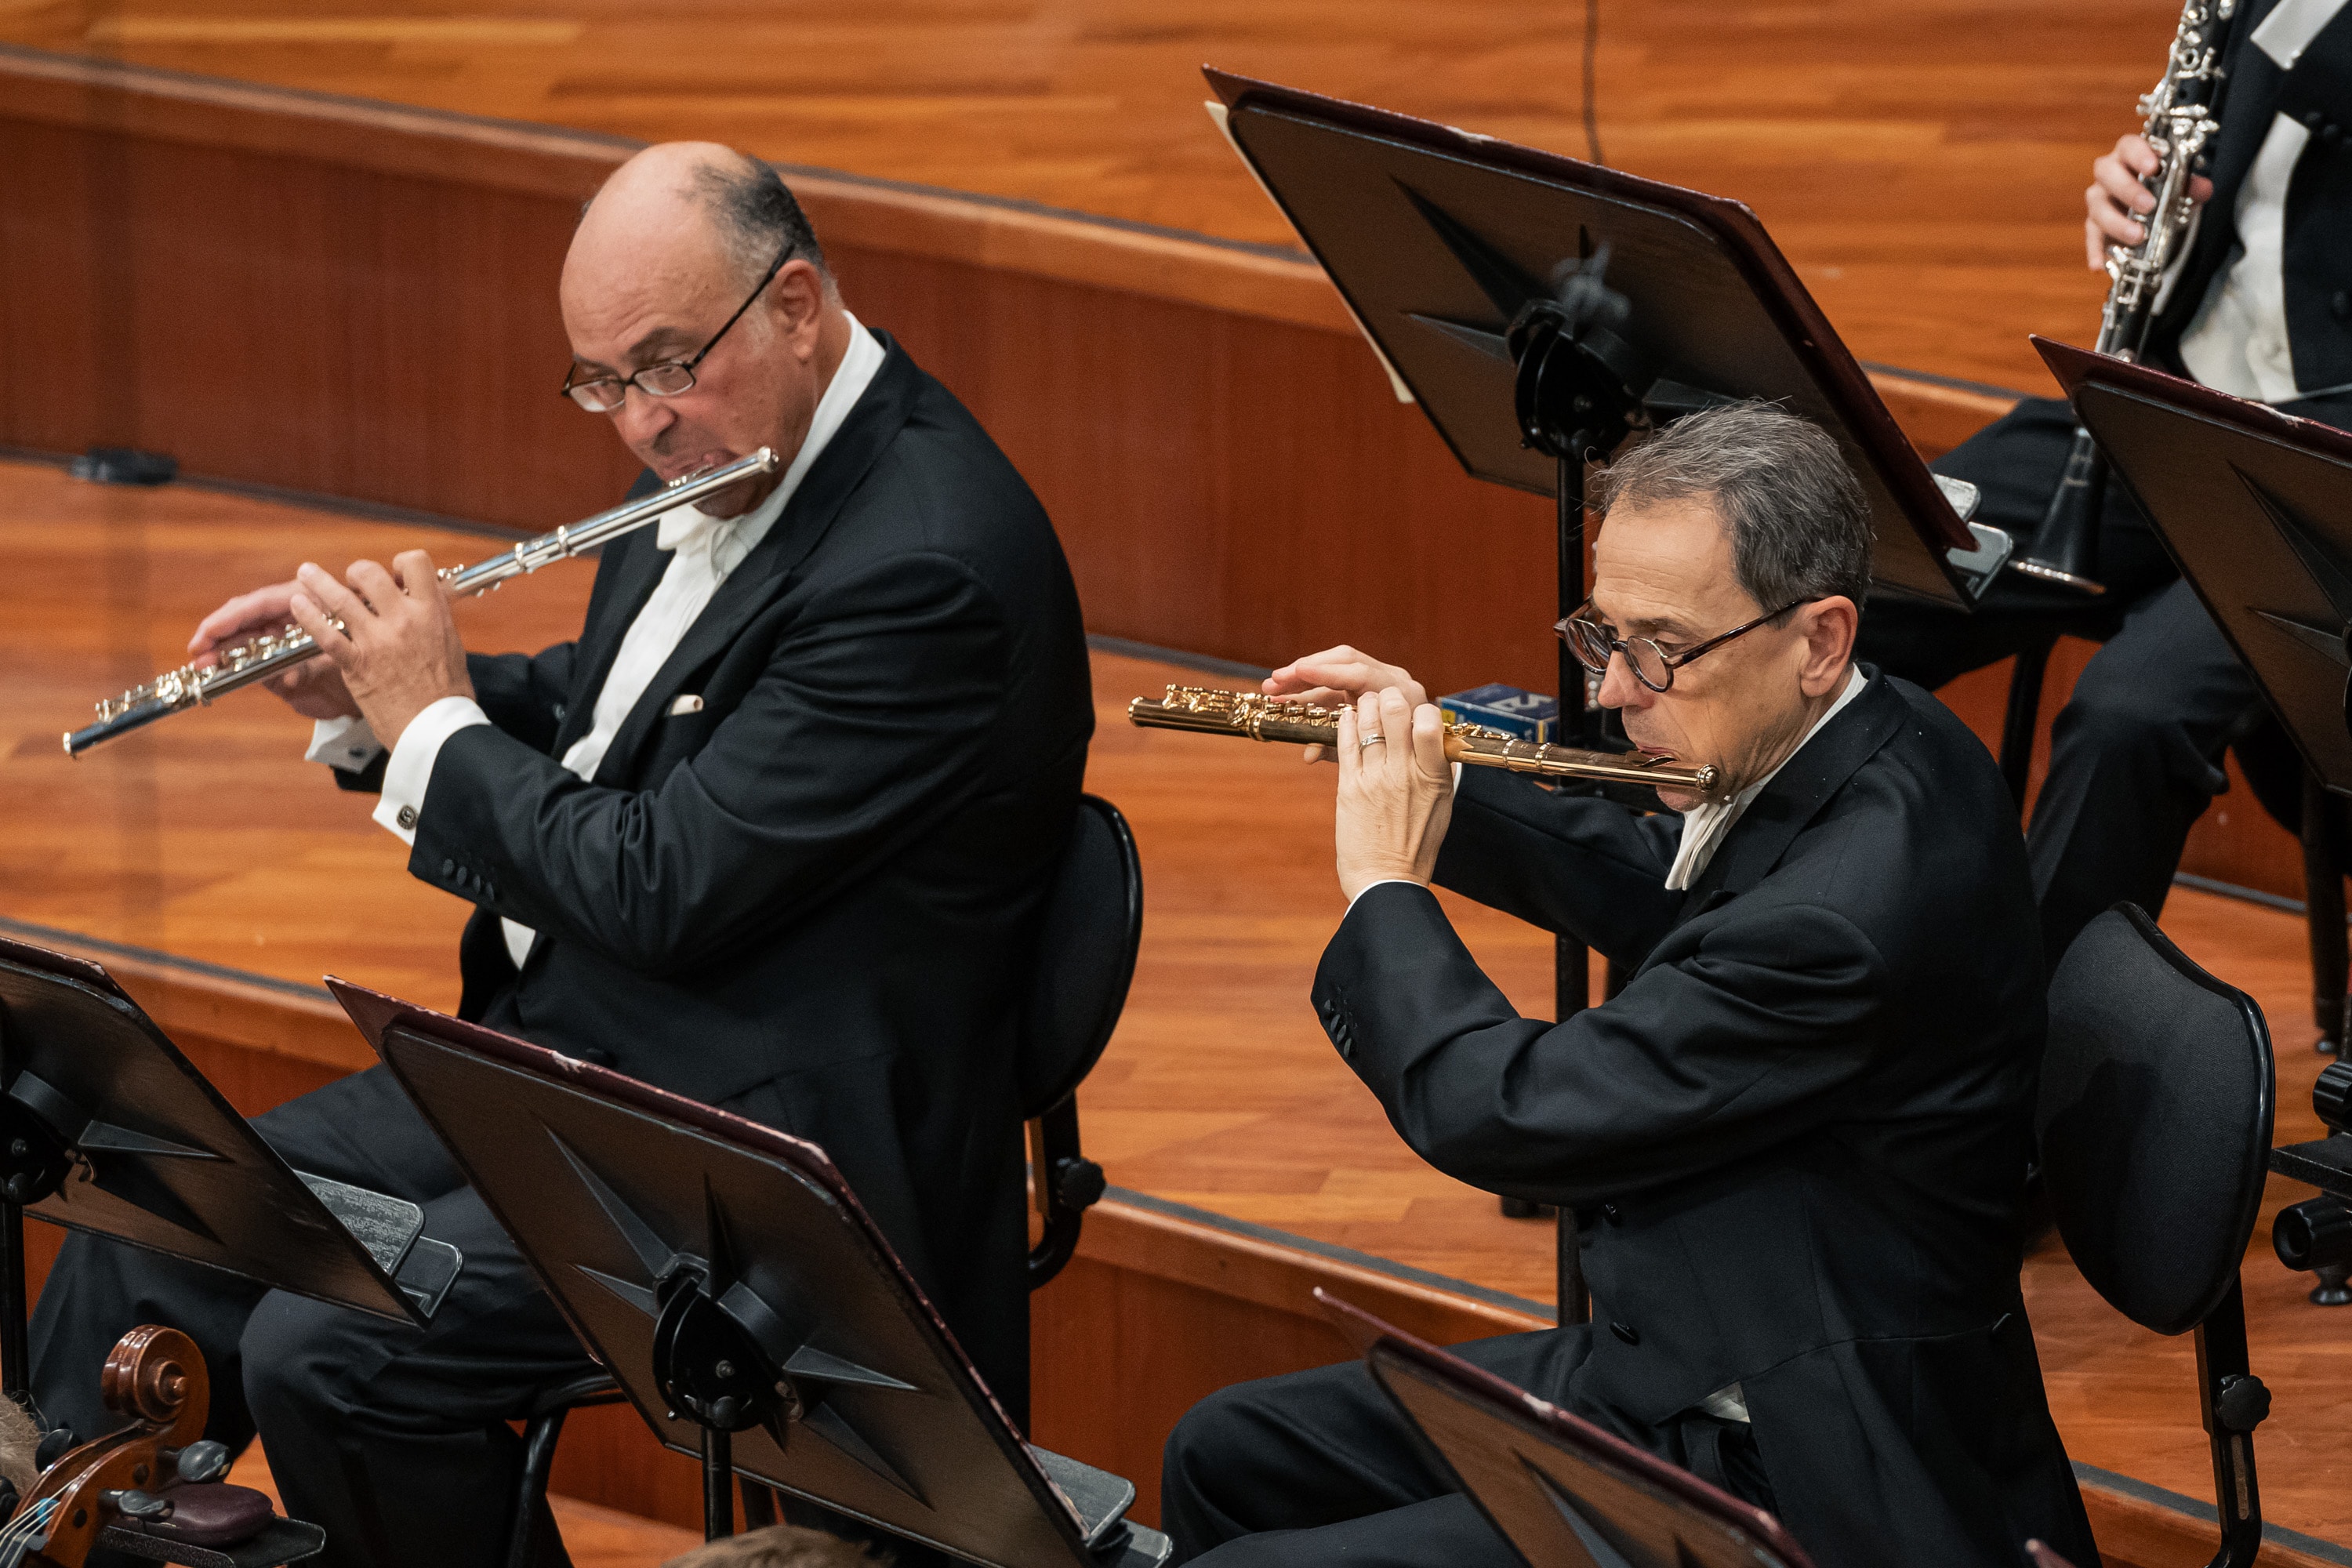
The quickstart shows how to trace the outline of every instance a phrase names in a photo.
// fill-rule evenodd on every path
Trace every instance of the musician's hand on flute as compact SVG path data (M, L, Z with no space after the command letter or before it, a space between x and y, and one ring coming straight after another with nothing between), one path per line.
M201 621L186 649L197 666L207 668L217 662L217 651L259 636L281 633L293 618L289 605L298 584L288 582L270 585L233 598ZM311 659L262 683L303 716L316 721L357 716L362 712L346 686L340 669L330 659Z
M2156 199L2142 180L2156 174L2161 165L2158 154L2142 135L2134 132L2119 139L2114 151L2096 159L2093 164L2094 181L2085 192L2086 216L2084 229L2087 265L2094 270L2104 269L2109 243L2128 247L2139 245L2147 236L2143 219L2155 210ZM2200 205L2210 197L2213 187L2210 179L2192 174L2189 186L2190 200Z
M1402 692L1407 702L1417 707L1428 700L1424 688L1402 668L1384 663L1345 644L1303 657L1272 671L1261 686L1265 695L1295 699L1326 706L1346 707L1369 693L1392 689ZM1304 760L1310 763L1328 759L1327 748L1318 745L1304 747Z
M417 550L396 555L391 571L372 561L354 562L341 583L312 563L301 566L289 606L294 618L324 649L380 742L393 748L418 713L444 697L474 695L449 596L427 552Z
M1427 885L1450 820L1454 776L1444 751L1441 714L1426 702L1408 702L1406 692L1394 687L1365 696L1340 714L1338 747L1339 772L1335 829L1337 868L1342 891L1351 900L1365 888L1381 880L1402 879Z

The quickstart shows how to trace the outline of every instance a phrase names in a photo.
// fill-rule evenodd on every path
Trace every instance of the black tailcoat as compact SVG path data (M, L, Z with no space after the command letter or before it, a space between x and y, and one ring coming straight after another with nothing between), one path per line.
M1046 515L1007 458L948 392L886 338L886 362L764 539L724 582L630 712L591 782L558 760L583 734L621 639L670 561L647 527L604 550L581 638L533 656L472 657L468 668L490 725L459 731L441 750L419 817L410 870L478 906L463 941L464 1016L805 1137L826 1149L1008 1405L1025 1405L1027 1328L1023 1160L1014 1098L1017 1008L1033 968L1038 910L1074 817L1092 721L1088 667L1075 586ZM500 936L499 916L536 928L539 939L519 974Z
M1778 1508L1823 1568L1894 1563L2014 1565L2029 1535L2088 1559L2092 1545L2071 1470L2049 1414L2020 1292L2021 1206L2045 1011L2035 911L2013 806L1985 749L1943 706L1914 686L1874 675L1862 694L1805 745L1756 798L1687 895L1664 889L1680 824L1466 768L1437 879L1475 899L1591 943L1633 971L1621 995L1559 1026L1522 1016L1480 971L1431 894L1408 883L1374 887L1358 900L1323 958L1314 996L1328 1033L1409 1144L1441 1169L1483 1188L1577 1207L1596 1325L1552 1398L1653 1447L1712 1392L1740 1384Z

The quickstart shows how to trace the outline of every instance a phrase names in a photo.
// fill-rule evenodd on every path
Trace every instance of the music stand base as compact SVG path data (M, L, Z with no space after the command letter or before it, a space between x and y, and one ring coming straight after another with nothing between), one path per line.
M327 1535L320 1526L278 1517L249 1541L233 1545L205 1546L118 1527L109 1527L100 1534L100 1544L109 1550L152 1562L181 1564L187 1568L274 1568L312 1557L323 1550Z

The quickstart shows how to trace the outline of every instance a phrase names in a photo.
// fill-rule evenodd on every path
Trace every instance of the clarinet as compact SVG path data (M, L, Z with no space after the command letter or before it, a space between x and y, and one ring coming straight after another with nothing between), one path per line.
M2095 345L2097 353L2136 362L2144 348L2163 276L2176 259L2196 215L2189 190L2195 163L2216 132L2225 75L2220 66L2223 36L2236 0L2186 0L2161 79L2138 102L2144 121L2143 134L2160 162L2154 174L2143 182L2156 197L2156 205L2143 221L2143 239L2136 246L2107 245L2105 268L2112 282ZM2108 474L2107 462L2090 433L2078 424L2063 476L2034 538L2032 552L2011 560L2012 568L2038 580L2092 595L2103 595L2105 587L2096 580L2098 534Z
M213 664L183 666L97 705L94 722L62 736L68 757L173 714L207 704L229 692L276 676L322 654L315 641L296 625L217 651ZM672 481L657 491L591 518L517 543L509 550L461 568L442 568L439 574L453 595L465 596L493 590L507 580L577 555L658 520L665 512L782 468L782 460L764 446L746 458Z

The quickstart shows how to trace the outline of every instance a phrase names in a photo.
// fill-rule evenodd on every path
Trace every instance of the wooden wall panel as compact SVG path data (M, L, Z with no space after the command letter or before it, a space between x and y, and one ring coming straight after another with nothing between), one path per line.
M615 441L551 392L566 356L552 293L575 207L627 142L0 50L0 163L32 175L0 185L0 306L11 352L0 363L0 442L54 451L125 443L173 452L191 471L537 530L606 505L633 469ZM1067 542L1094 629L1199 653L1269 664L1343 637L1409 657L1442 689L1496 679L1548 686L1552 668L1549 505L1467 479L1415 408L1399 405L1318 268L1278 253L796 171L854 309L896 333L990 426L1045 498ZM1887 382L1925 447L1947 445L1999 400L1930 384Z
M1091 630L1192 652L1266 665L1339 640L1412 651L1437 690L1497 679L1548 689L1553 683L1551 502L1468 480L1417 408L1397 403L1365 344L1349 335L1057 281L993 275L955 262L845 248L839 265L853 308L887 325L987 424L1045 502L1074 563Z
M565 352L552 292L576 204L631 144L616 140L0 51L0 443L52 450L125 443L173 452L191 471L536 530L608 505L635 468L604 426L553 395ZM1549 689L1554 668L1549 503L1468 480L1414 407L1398 405L1315 267L1275 253L823 174L794 174L856 310L900 337L993 431L1049 505L1069 551L1092 630L1259 665L1345 639L1409 662L1439 690L1495 679ZM2210 816L2190 845L2190 869L2293 897L2301 880L2292 843L2240 792ZM1999 395L1882 374L1881 386L1923 452L1944 450L2002 406ZM1989 740L1998 732L1999 685L1979 678L1955 687L1950 700ZM2044 711L2061 703L2072 672L2057 669Z
M569 356L551 296L571 223L566 203L291 158L152 142L0 119L0 163L37 174L37 192L10 184L0 205L0 292L5 292L9 352L0 362L0 440L34 448L77 450L92 444L136 446L172 453L194 472L536 529L606 506L636 469L608 432L554 395Z

